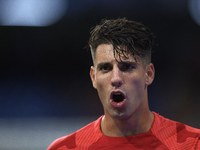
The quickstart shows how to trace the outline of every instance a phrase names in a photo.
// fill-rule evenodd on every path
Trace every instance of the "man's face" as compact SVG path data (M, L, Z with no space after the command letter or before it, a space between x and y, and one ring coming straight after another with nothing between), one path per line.
M121 58L122 62L117 62L114 57L113 50L113 46L109 44L102 44L97 47L96 54L94 62L94 67L91 67L90 75L93 83L94 88L97 89L100 99L104 108L105 115L109 115L115 118L124 118L131 117L135 113L143 111L143 109L148 109L147 92L147 86L151 84L153 80L154 76L154 69L153 64L149 64L145 67L142 66L142 61L140 57L137 57L137 63L134 58L131 54L127 53L128 58L122 56ZM116 55L117 60L120 60L117 54Z

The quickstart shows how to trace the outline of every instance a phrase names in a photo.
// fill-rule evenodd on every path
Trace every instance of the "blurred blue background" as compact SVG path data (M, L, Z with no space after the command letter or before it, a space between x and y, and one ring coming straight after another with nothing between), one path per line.
M52 4L52 0L44 0L47 2L42 4L34 3L30 0L25 1L20 0L14 5L9 1L1 0L0 5L0 97L0 149L10 149L14 150L23 149L46 149L49 144L56 138L71 133L100 116L103 114L102 106L98 98L97 92L93 89L89 75L90 67L92 63L90 52L85 49L89 36L90 29L97 24L104 18L111 19L115 19L121 17L141 22L151 29L156 36L153 48L152 60L156 69L156 76L153 84L149 86L149 99L150 109L166 117L189 125L200 129L200 66L200 2L197 0L176 0L172 1L164 0L108 0L86 0L82 1L78 0L57 0L61 3Z

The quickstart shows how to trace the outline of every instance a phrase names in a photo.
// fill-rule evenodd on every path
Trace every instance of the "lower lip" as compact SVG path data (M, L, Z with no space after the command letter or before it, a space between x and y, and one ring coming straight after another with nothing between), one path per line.
M125 107L126 99L125 99L121 102L116 102L112 99L111 98L110 103L113 108L119 108L117 109L124 108Z

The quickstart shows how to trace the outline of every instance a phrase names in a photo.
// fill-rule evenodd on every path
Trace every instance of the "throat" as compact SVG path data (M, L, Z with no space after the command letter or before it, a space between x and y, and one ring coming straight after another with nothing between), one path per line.
M110 121L107 121L107 119L105 116L103 119L102 117L101 127L102 133L107 136L114 137L127 137L137 135L137 130L138 128L134 125L129 123L127 124L126 120L125 122L121 120L117 120L115 119L110 122ZM107 124L108 122L110 123L108 124Z
M153 123L154 117L154 115L151 111L149 115L145 117L145 122L139 122L130 118L126 120L127 119L123 119L113 118L110 116L106 114L105 115L102 119L101 121L101 125L102 133L105 135L115 137L123 137L134 136L136 135L145 133L149 131Z

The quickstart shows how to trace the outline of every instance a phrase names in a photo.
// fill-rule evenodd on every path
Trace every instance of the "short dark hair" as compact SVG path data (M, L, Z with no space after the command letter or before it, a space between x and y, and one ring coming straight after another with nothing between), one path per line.
M125 18L118 18L120 19L112 20L102 20L99 25L96 25L93 29L92 27L91 36L89 40L88 45L90 48L93 60L94 62L95 58L95 55L97 47L101 44L112 44L114 56L116 52L119 56L121 62L121 56L125 56L126 57L127 52L131 52L131 53L134 57L136 60L136 55L142 58L145 65L151 62L151 51L154 40L154 37L149 28L145 27L142 23L137 22L128 20Z

